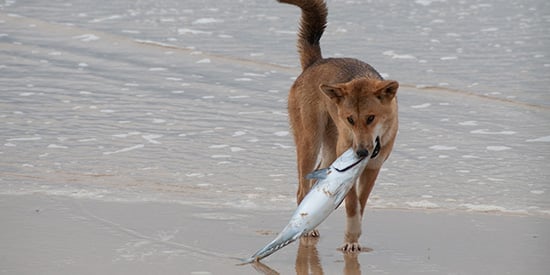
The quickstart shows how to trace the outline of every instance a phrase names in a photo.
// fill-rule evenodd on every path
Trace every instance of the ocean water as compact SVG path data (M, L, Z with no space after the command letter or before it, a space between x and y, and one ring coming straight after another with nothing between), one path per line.
M0 4L0 194L47 194L120 201L165 201L211 207L251 208L256 210L291 209L295 208L296 176L294 147L287 120L286 93L300 71L295 46L299 9L272 1L245 0L237 1L24 1L10 0ZM346 56L362 59L377 68L385 77L399 81L400 131L393 154L385 165L369 201L370 207L455 210L550 216L550 91L550 3L546 1L479 1L473 0L359 1L329 0L329 24L321 42L324 56Z

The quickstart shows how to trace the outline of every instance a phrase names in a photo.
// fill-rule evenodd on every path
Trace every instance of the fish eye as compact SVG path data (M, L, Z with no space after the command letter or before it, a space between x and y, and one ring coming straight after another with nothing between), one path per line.
M367 122L366 120L367 125L371 124L374 120L375 119L375 115L371 115L367 117Z
M354 125L355 121L354 123L354 120L352 116L348 116L350 117L347 117L347 121L352 125Z

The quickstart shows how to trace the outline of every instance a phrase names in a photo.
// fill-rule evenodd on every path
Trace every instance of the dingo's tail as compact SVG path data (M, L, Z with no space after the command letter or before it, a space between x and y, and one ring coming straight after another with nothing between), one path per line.
M322 0L277 0L280 2L295 5L301 8L302 12L300 26L300 30L298 36L298 41L297 45L300 56L301 65L303 70L322 58L320 46L319 42L327 23L327 17L328 11L325 2Z

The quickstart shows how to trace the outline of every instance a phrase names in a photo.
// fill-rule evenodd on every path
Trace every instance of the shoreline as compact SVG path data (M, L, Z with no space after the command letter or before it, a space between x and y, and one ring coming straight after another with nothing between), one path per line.
M5 190L0 192L0 196L47 196L62 197L73 199L93 200L116 203L149 203L170 204L200 208L233 208L238 211L256 211L263 212L286 211L290 214L295 210L295 202L292 198L283 206L279 205L269 208L255 201L252 206L248 205L241 207L235 203L227 204L211 201L212 197L193 198L192 202L180 196L172 194L164 193L160 196L145 196L141 193L137 194L131 191L127 192L120 190L109 191L105 189L94 189L87 186L81 186L66 190L58 189L25 190L21 189L14 191ZM386 205L369 201L366 208L371 211L395 211L431 213L447 213L490 215L518 217L534 217L550 219L550 210L538 209L527 210L523 209L514 210L495 205L481 204L464 204L457 206L463 208L450 208L442 206L431 206L430 202L416 206L398 206ZM153 192L156 190L147 190ZM44 188L43 184L40 188Z
M0 254L0 273L9 274L78 274L118 273L147 274L159 271L164 274L298 274L322 271L327 274L367 272L379 272L385 274L413 273L444 274L544 274L550 267L546 260L550 252L550 219L544 217L499 215L476 213L407 210L369 209L365 216L361 242L369 251L354 255L346 255L336 250L343 238L344 214L341 209L336 211L319 227L322 236L318 239L301 239L262 260L261 264L239 266L238 258L247 257L275 237L288 221L288 211L255 211L230 208L211 208L160 202L115 202L43 195L0 195L0 215L3 221L0 238L5 247Z

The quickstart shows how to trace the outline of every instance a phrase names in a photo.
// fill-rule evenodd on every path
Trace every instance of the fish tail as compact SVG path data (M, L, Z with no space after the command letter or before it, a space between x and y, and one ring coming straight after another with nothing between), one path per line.
M294 231L290 229L285 228L275 239L263 248L258 251L253 255L249 258L241 260L245 264L256 262L272 254L282 248L291 243L303 235L304 231Z

